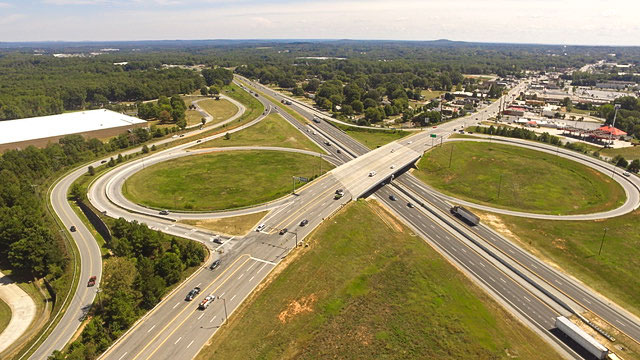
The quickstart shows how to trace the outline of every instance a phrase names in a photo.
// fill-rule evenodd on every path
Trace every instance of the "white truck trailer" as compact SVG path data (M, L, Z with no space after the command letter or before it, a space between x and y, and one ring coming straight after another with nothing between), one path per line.
M605 359L609 353L608 349L564 316L561 316L556 318L555 324L558 329L581 346L590 353L597 357L599 359Z

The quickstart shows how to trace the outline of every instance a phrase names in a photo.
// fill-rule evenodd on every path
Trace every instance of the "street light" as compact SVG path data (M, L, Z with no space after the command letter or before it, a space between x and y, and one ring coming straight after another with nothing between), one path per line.
M610 145L612 149L613 147L613 142L612 138L613 132L615 128L615 123L617 115L617 113L621 106L620 104L615 104L614 107L615 109L613 122L610 131ZM614 162L612 169L612 173L611 177L613 178L615 173L616 165Z
M227 309L226 304L226 299L220 296L218 296L218 299L222 299L223 300L225 315L225 319L222 325L226 324L228 319Z

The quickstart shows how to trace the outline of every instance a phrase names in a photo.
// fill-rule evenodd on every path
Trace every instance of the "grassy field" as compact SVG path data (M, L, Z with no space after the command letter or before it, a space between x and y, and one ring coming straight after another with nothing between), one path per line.
M242 116L241 116L231 124L229 124L229 127L237 126L241 123L243 124L254 120L264 112L264 105L253 96L240 88L233 83L223 88L222 93L243 104L246 109Z
M0 334L6 328L9 323L11 319L11 310L9 306L3 301L0 298Z
M551 359L559 356L537 336L508 314L438 254L374 202L359 201L349 206L313 233L308 246L290 256L288 267L275 269L279 274L264 286L233 315L228 325L221 329L195 359L437 359L506 359L512 356L522 359Z
M293 117L298 121L303 124L305 125L310 122L301 115L287 106L281 104L281 108ZM247 87L251 88L252 90L265 98L275 104L279 104L279 103L276 99L253 87L246 84L243 84Z
M366 146L371 149L373 149L404 137L412 133L401 130L376 130L359 128L337 124L338 127L347 133L347 134Z
M228 235L237 236L243 236L253 229L258 223L267 213L267 211L257 213L224 218L203 220L183 220L179 222L192 225Z
M447 194L473 202L515 210L539 213L558 214L574 214L595 212L612 209L622 204L625 198L624 191L621 186L606 175L578 163L554 155L507 145L469 142L445 143L424 155L418 164L418 170L413 173L426 183Z
M442 91L438 91L422 90L421 96L422 95L424 96L424 100L429 100L440 97L442 95L446 92Z
M198 102L198 106L199 106L213 117L211 124L216 124L223 121L228 119L234 115L238 112L238 108L234 104L227 100L223 99L218 100L210 99L206 99Z
M611 149L607 148L599 151L601 155L613 158L617 155L621 155L628 160L640 159L640 146L636 146L632 147L622 148Z
M640 268L640 209L630 214L610 219L594 221L550 221L520 218L479 212L483 222L490 225L532 252L554 264L638 316L640 316L640 278L637 273ZM598 255L601 243L603 251Z
M175 159L151 166L135 174L125 182L124 193L131 201L151 207L184 210L211 211L244 207L270 201L286 195L292 190L292 176L312 177L320 174L320 166L324 172L331 169L332 165L322 159L308 155L294 153L270 151L235 151L235 152L195 155Z
M196 148L242 146L250 146L254 145L267 146L274 146L304 149L321 153L325 153L319 147L285 120L282 116L276 113L272 113L257 124L238 132L230 134L230 139L219 138L197 145Z

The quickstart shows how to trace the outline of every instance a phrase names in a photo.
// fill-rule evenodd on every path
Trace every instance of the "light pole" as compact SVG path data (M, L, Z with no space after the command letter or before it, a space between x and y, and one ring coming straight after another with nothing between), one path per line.
M611 129L610 136L610 145L612 149L613 147L613 143L612 138L613 132L615 128L615 123L618 111L621 106L620 104L614 104L615 110L613 122L610 131ZM614 162L612 169L612 173L611 177L613 178L615 173L616 165Z
M598 256L600 256L603 245L603 244L608 228L606 228L605 226L604 231L601 241L601 244L599 249Z
M226 304L226 299L222 297L218 296L218 299L222 299L223 300L225 315L225 319L222 325L226 324L228 319L227 309Z
M298 246L298 236L297 232L290 232L293 233L295 236L295 245L297 249Z
M501 186L503 174L500 174L499 182L498 191L497 197L498 199L500 198Z

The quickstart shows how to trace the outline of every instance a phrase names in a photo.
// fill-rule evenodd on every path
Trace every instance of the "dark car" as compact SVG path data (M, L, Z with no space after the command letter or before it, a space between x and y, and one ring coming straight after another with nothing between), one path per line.
M390 195L389 198L391 201L396 201L397 200L395 196L394 195Z
M213 270L219 266L221 261L218 259L219 260L215 260L210 266L209 269L212 270Z
M75 232L76 231L76 227L75 226L71 226L70 229L71 232Z
M102 164L106 163L108 161L106 160L102 160L101 163Z
M169 213L169 211L167 210L162 210L158 213L161 215L168 215Z
M339 150L338 148L337 153L340 154L341 152L340 148Z
M305 219L300 222L300 226L304 226L308 224L308 220L306 219Z
M284 228L280 230L279 233L281 235L283 235L288 232L288 229L286 228Z
M414 208L414 207L413 203L409 202L408 204L407 202L407 206L410 208Z
M185 301L191 301L199 294L201 290L200 287L196 287L190 291L185 298Z
M222 244L223 242L221 238L219 237L215 237L212 241L217 244Z
M88 282L87 286L90 287L94 286L96 282L97 277L95 276L91 276L88 281Z

